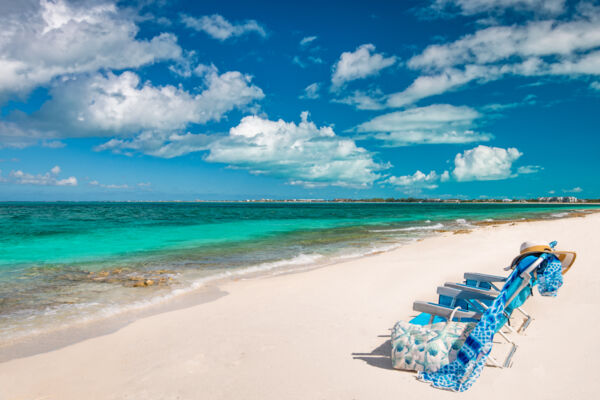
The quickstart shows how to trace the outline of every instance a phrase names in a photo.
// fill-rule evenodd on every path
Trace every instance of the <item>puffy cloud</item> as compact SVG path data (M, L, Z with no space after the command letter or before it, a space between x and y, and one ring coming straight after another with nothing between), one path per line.
M437 45L430 45L420 54L410 59L408 63L409 67L414 68L437 69L466 64L487 64L517 56L521 58L549 56L567 56L579 51L587 50L600 46L600 29L598 25L600 19L598 15L594 15L590 18L580 18L572 21L558 22L553 20L533 21L523 26L495 26L483 29L450 43Z
M313 83L309 85L304 89L304 93L300 96L300 98L311 99L316 99L320 97L319 92L320 88L320 84L318 83Z
M407 88L403 91L391 94L387 96L387 106L395 108L414 103L421 99L448 91L464 85L471 81L479 79L484 80L494 79L500 73L496 69L474 65L468 65L462 70L451 68L445 70L437 74L420 76Z
M565 0L434 0L431 8L435 11L457 11L464 15L470 15L493 12L502 13L507 9L513 9L519 11L529 11L544 14L556 15L565 11Z
M264 95L260 88L251 84L251 77L236 71L231 71L221 74L213 67L196 68L196 72L204 76L204 90L196 94L188 92L182 88L169 85L163 86L155 86L148 82L142 83L138 75L128 70L119 75L111 73L75 78L55 87L52 91L53 99L45 104L40 110L32 115L30 123L37 128L55 132L54 135L61 137L88 136L132 136L142 131L163 131L170 132L185 128L189 123L201 124L211 121L218 121L231 110L244 107L256 100L262 99Z
M583 191L584 190L580 187L575 187L571 189L563 189L562 191L565 193L579 193Z
M305 37L299 42L300 46L305 47L317 39L317 36L307 36L309 37Z
M173 34L164 33L149 39L135 39L139 29L130 18L119 11L113 2L91 3L68 3L63 0L40 0L39 6L32 7L30 3L19 3L5 13L0 13L0 23L2 30L0 37L0 93L24 93L37 86L47 84L54 78L62 75L93 72L103 68L112 69L133 68L163 60L179 58L182 50L177 44L177 39Z
M32 174L24 172L21 170L11 171L9 183L11 181L18 184L36 185L53 186L76 186L78 182L76 178L72 176L64 179L60 179L56 176L61 172L60 166L55 166L50 171L43 174Z
M383 183L388 183L395 186L403 187L407 187L411 189L434 189L438 187L437 183L444 177L444 180L447 180L448 172L446 171L440 176L435 171L431 171L428 175L418 170L413 175L397 176L392 176L386 179Z
M195 30L204 32L213 38L221 41L251 33L255 33L262 37L266 37L266 32L263 26L253 19L238 23L231 23L219 14L215 14L208 16L204 16L197 18L184 14L181 18L185 26Z
M348 81L364 78L378 74L383 69L392 66L396 61L396 57L385 57L379 53L375 53L375 46L371 44L363 44L357 48L354 52L345 52L341 54L340 58L333 68L332 81L333 88L338 88Z
M280 120L274 121L256 116L250 116L243 118L239 125L230 129L229 135L210 144L210 151L205 160L209 162L219 162L238 168L246 169L255 174L263 174L285 178L289 183L307 186L319 186L330 185L354 187L368 187L381 176L376 172L388 167L374 161L371 154L366 150L357 146L353 140L337 136L331 127L318 127L308 119L308 112L302 112L300 124Z
M513 162L523 155L515 148L510 148L506 149L481 145L471 149L467 150L462 153L457 154L454 161L455 167L452 173L456 181L489 180L499 180L508 178L513 176L511 169Z
M381 115L359 125L356 129L359 132L375 133L374 138L384 141L386 146L403 146L419 144L464 143L487 141L494 137L490 134L472 131L476 120L480 118L481 114L472 108L465 106L454 106L447 104L437 104L424 107L413 108Z
M575 77L583 75L600 75L600 7L581 7L569 20L535 20L522 25L498 26L487 27L449 43L431 45L408 61L407 67L424 72L404 90L388 96L387 105L391 107L399 107L414 103L424 98L460 88L471 82L483 83L510 75L531 76L558 75Z

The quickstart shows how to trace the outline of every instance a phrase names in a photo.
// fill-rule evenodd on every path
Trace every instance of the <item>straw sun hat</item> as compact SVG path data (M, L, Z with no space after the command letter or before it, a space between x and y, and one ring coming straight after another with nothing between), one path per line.
M553 250L548 243L540 242L526 241L521 244L520 249L520 255L515 258L511 264L512 267L517 264L520 260L529 255L537 255L543 253L547 253L554 254L560 261L562 265L562 273L565 274L571 267L575 260L576 256L576 252Z

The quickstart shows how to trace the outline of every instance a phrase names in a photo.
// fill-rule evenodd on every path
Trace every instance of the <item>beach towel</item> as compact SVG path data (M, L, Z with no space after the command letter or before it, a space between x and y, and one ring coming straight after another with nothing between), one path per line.
M436 372L422 372L418 373L418 379L428 383L437 388L461 392L469 389L479 376L491 351L494 334L504 321L503 315L509 295L509 290L523 271L539 257L533 256L528 256L521 261L507 280L500 293L484 314L471 333L466 339L462 347L458 353L455 361L442 367ZM537 269L538 290L542 296L555 296L562 283L562 266L557 257L548 253L540 255L545 259Z

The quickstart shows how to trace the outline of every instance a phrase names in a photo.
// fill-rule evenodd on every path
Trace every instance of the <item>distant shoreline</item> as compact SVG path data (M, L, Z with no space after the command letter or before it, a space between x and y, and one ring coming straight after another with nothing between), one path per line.
M449 200L435 201L423 199L416 201L412 201L396 199L391 201L372 201L367 199L357 200L328 200L320 199L316 200L306 199L294 199L272 200L263 199L261 200L51 200L47 201L41 200L14 200L0 201L0 205L5 204L9 204L28 203L32 204L39 203L56 204L67 203L170 203L185 203L189 204L198 203L219 203L254 204L266 203L267 204L279 203L292 204L350 204L354 203L361 204L453 204L490 204L513 205L525 204L530 205L540 204L541 205L600 205L600 201L595 199L591 200L582 199L576 202L548 202L526 201L517 200L508 202L504 202L500 200L496 201L462 200Z

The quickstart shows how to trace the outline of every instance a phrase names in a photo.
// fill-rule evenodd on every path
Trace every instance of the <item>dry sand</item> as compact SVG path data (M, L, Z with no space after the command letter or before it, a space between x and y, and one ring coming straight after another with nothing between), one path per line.
M0 399L278 399L422 399L439 398L498 399L596 399L600 390L599 368L600 342L597 338L600 327L600 213L585 217L480 228L466 235L441 234L390 252L300 273L223 283L219 288L228 294L213 301L140 319L112 333L82 341L57 350L0 363ZM435 287L447 281L458 281L464 271L505 274L502 269L516 253L521 242L528 239L559 240L559 248L577 250L578 258L557 298L545 298L534 294L525 307L535 318L525 335L512 335L519 345L512 369L485 368L480 378L469 391L459 394L438 390L416 380L414 374L390 369L389 330L396 320L412 318L412 301L435 299Z

